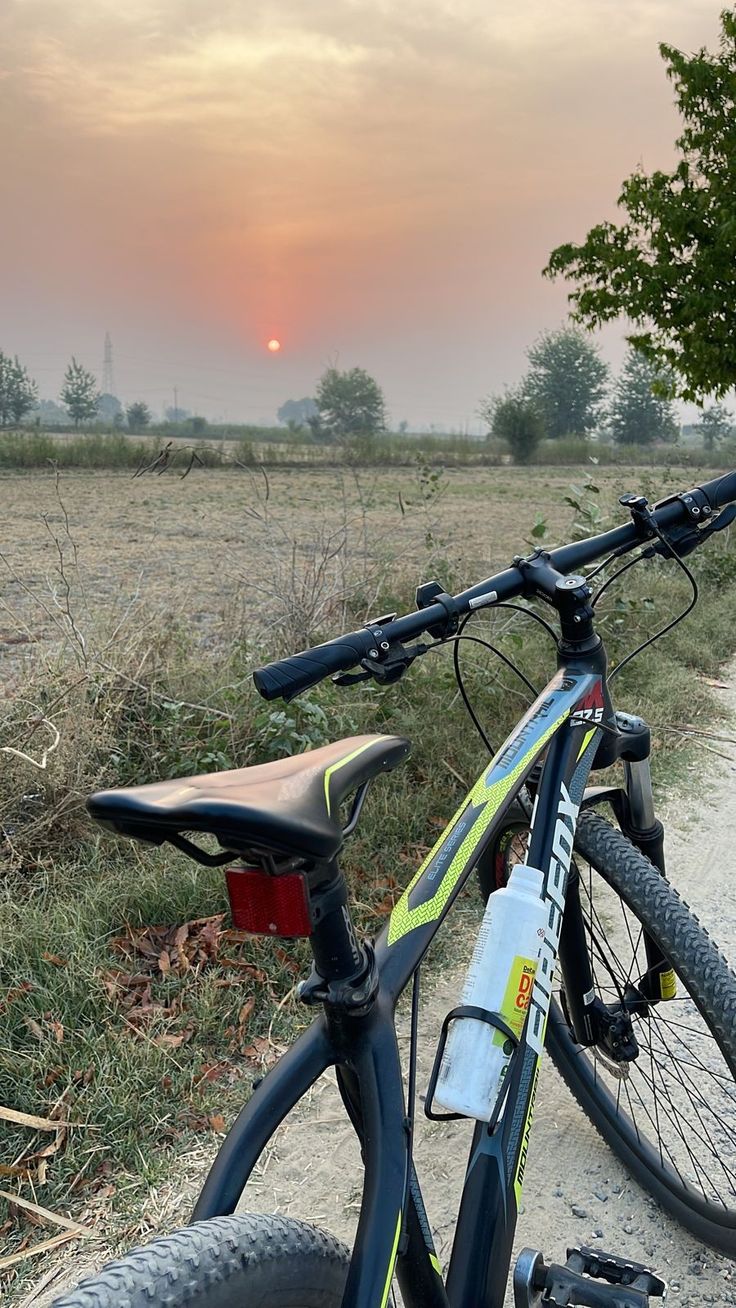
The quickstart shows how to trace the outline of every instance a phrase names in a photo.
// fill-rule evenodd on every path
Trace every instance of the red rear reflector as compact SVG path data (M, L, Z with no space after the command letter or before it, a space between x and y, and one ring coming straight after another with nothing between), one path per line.
M272 876L260 869L235 866L226 869L226 879L234 924L239 929L255 934L282 937L295 937L310 936L312 929L306 878L298 872Z

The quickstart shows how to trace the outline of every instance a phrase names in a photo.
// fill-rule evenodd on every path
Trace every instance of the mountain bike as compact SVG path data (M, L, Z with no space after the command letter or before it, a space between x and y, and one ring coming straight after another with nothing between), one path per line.
M315 965L299 993L315 1020L259 1084L234 1123L206 1179L189 1227L133 1252L56 1301L56 1308L290 1306L294 1308L386 1308L396 1279L407 1308L501 1308L506 1290L544 1045L591 1120L638 1180L699 1239L736 1254L736 978L665 876L662 825L655 814L650 775L650 733L645 721L614 709L604 644L596 630L596 602L609 581L636 561L659 555L678 564L698 590L684 557L736 518L736 471L650 506L644 496L622 496L629 521L590 539L514 559L512 567L452 597L437 582L419 586L415 613L383 616L364 628L255 671L256 688L267 700L290 699L331 675L342 686L371 677L384 686L399 681L417 659L449 643L457 654L469 618L487 608L520 607L553 633L557 649L557 672L494 755L400 897L375 942L358 937L338 856L344 840L356 827L370 783L405 760L410 744L400 736L364 735L255 767L98 793L88 801L92 816L117 833L158 844L169 841L203 864L228 864L227 882L236 925L276 937L308 937ZM436 1252L412 1154L417 1098L417 1020L421 961L474 868L486 895L494 894L520 860L542 873L546 917L538 963L519 1036L496 1013L461 1005L446 1017L423 1107L429 1117L440 1117L433 1092L450 1023L469 1015L506 1035L510 1056L502 1092L474 1129L449 1266L444 1270ZM308 1224L283 1217L236 1214L246 1183L277 1127L322 1073L331 1067L361 1147L364 1169L360 1214L352 1250ZM546 1303L641 1308L666 1288L654 1271L611 1253L576 1247L562 1264L546 1265L540 1252L524 1249L512 1273L516 1308ZM402 1067L395 1030L396 1000L411 985L411 1031L407 1068ZM622 783L588 786L590 772L622 764ZM198 832L215 836L223 852L213 854L195 844ZM543 601L558 630L534 608L518 601Z

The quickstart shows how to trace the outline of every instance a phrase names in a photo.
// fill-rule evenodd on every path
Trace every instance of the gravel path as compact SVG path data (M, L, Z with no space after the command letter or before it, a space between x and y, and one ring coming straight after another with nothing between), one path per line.
M736 1269L729 1259L712 1253L683 1232L630 1178L588 1122L546 1058L539 1091L516 1249L529 1245L543 1250L547 1258L563 1260L568 1243L591 1243L654 1265L669 1279L672 1305L736 1306ZM248 1209L280 1212L310 1219L349 1241L359 1211L359 1158L351 1128L346 1124L333 1077L325 1076L280 1131L248 1191ZM673 806L663 816L669 831L667 848L669 876L729 957L736 960L736 896L732 880L736 834L736 765L703 752L692 768L693 807ZM415 1159L441 1260L449 1259L454 1216L463 1179L470 1128L465 1122L437 1126L421 1118ZM425 1086L441 1018L457 999L464 969L457 967L425 994L421 1019L420 1087ZM157 1194L155 1227L170 1229L185 1222L199 1178L193 1174L183 1186L180 1179L167 1201ZM41 1308L81 1274L79 1250L73 1269L65 1268L50 1288L27 1302ZM736 711L736 668L732 669L731 690L722 690L725 724ZM704 792L711 787L710 807L700 809ZM402 1041L406 1039L406 1020L401 1018ZM736 754L727 743L714 748Z

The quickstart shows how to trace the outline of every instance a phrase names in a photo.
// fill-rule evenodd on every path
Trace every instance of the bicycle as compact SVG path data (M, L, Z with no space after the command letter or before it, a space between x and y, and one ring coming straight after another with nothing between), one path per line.
M356 827L370 782L405 759L410 744L398 736L360 736L257 767L98 793L88 801L92 816L116 832L158 844L170 841L201 863L225 865L235 923L275 937L308 936L315 965L299 996L318 1010L314 1021L256 1088L225 1139L196 1204L192 1226L135 1251L56 1301L55 1308L141 1308L159 1303L225 1308L237 1305L386 1308L396 1276L406 1308L501 1307L506 1289L544 1043L584 1110L637 1178L693 1233L730 1254L736 1254L736 1136L728 1120L736 1104L736 977L665 877L662 824L655 815L650 774L650 732L644 721L613 709L604 645L596 631L593 579L628 554L614 575L655 554L675 560L695 585L683 556L736 519L736 471L650 507L643 496L622 496L631 520L599 536L514 560L512 567L452 597L434 582L418 587L415 613L383 616L362 629L255 671L256 688L265 699L290 699L329 676L345 686L369 677L390 685L429 651L453 642L455 659L467 620L481 609L541 598L558 616L559 634L534 610L524 607L556 637L558 670L494 756L401 895L375 944L356 935L338 857L343 841ZM515 861L543 870L547 927L520 1035L509 1041L510 1062L499 1099L475 1126L447 1277L437 1257L413 1161L419 972L425 953L474 868L486 896L503 885ZM362 1148L365 1175L360 1215L352 1251L318 1229L284 1217L235 1215L245 1184L279 1123L330 1066ZM569 1251L566 1264L546 1266L539 1252L524 1249L512 1274L516 1308L567 1303L638 1308L664 1293L665 1284L652 1270L617 1256L581 1247ZM426 1115L437 1118L434 1093L448 1026L468 1014L513 1037L500 1014L461 1006L446 1017L425 1102ZM411 1024L406 1096L394 1022L397 999L411 981ZM588 786L589 773L621 761L624 785ZM214 834L224 852L212 855L193 843L196 833ZM339 813L350 795L353 805L344 827ZM597 810L611 806L616 827Z

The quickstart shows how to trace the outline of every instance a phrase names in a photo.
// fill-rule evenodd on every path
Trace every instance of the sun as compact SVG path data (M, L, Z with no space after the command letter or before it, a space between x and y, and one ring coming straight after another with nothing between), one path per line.
M272 338L267 342L267 348L270 352L275 353L279 352L281 349L281 343L278 339Z

